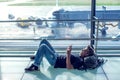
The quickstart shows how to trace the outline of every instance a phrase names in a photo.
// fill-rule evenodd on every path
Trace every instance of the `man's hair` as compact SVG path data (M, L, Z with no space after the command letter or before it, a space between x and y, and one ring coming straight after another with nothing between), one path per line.
M88 49L88 53L89 55L87 56L91 56L95 54L95 52L93 48L93 46L92 48L89 44L87 47Z

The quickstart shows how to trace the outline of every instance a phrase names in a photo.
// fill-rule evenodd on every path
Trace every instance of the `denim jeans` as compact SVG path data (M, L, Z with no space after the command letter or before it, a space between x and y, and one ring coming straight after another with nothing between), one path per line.
M53 48L49 42L45 39L43 39L40 43L39 47L35 56L35 60L33 64L37 66L39 66L44 56L45 56L45 57L48 61L50 64L50 65L54 66L58 55Z

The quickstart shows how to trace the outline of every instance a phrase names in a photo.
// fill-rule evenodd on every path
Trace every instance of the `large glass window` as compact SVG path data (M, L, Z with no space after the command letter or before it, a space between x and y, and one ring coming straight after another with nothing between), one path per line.
M0 39L3 40L17 40L26 39L28 40L41 39L45 38L54 40L55 39L61 40L61 44L66 45L66 46L70 44L82 46L83 47L89 44L90 44L91 32L91 4L92 0L0 0L0 6L2 10L0 13ZM110 48L110 46L118 44L116 49L118 50L120 31L120 6L120 2L119 0L113 1L115 0L103 0L105 1L100 0L96 0L96 4L95 29L95 46L96 44L98 49L103 49L104 47L100 47L105 45L105 48ZM33 44L29 43L26 44L33 45L37 45L40 43L39 42L33 42ZM60 42L55 41L57 42L54 44L59 44L60 46ZM55 42L51 41L52 45L53 44Z
M0 23L1 27L1 31L0 38L5 39L22 39L39 39L43 38L54 39L71 39L90 38L90 21L86 19L90 19L90 5L91 1L87 0L85 2L81 0L73 1L74 0L67 1L69 0L6 0L8 1L3 0L3 1L1 0L1 4L4 6L0 6L5 10L1 12L0 19L2 21L7 21L3 23L3 22ZM30 20L32 21L29 21ZM37 21L34 21L35 20ZM10 22L11 21L13 22Z

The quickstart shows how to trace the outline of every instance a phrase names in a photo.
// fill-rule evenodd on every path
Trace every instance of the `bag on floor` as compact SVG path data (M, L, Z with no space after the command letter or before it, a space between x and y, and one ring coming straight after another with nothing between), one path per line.
M94 69L102 65L105 61L103 58L99 58L97 55L94 55L86 57L84 59L84 69Z

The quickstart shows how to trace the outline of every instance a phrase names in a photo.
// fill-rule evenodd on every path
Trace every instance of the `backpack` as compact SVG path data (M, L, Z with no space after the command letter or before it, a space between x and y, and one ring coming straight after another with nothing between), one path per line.
M105 62L103 58L99 58L97 55L94 55L86 57L84 59L84 68L85 70L90 69L94 69L100 66Z

